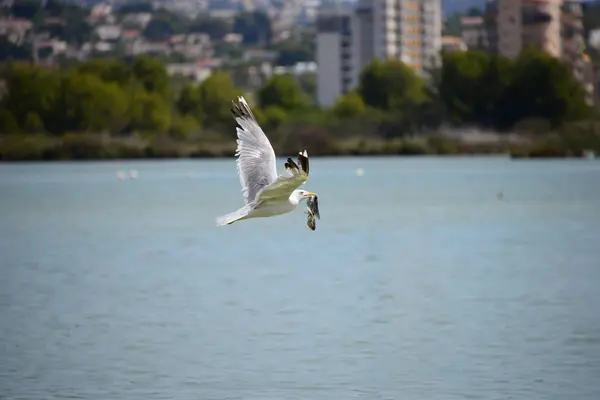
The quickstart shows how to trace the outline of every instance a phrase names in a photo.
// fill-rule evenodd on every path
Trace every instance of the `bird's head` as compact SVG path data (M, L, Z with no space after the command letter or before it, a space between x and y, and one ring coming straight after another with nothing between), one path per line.
M296 191L295 189L290 198L297 203L305 199L311 198L313 197L317 197L317 194L315 193L304 190L297 189Z

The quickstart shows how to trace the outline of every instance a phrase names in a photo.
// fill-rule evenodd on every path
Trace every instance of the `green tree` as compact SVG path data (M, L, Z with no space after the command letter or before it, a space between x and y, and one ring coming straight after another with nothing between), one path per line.
M142 33L144 37L150 40L157 41L166 40L175 33L175 29L169 21L165 19L153 18L147 25Z
M64 25L58 25L61 27L56 35L60 39L72 44L78 46L82 45L87 42L92 38L93 29L84 18L72 17L73 18L68 18Z
M39 8L40 12L38 13L39 17L34 20L38 29L49 33L51 37L55 37L78 46L90 40L92 36L93 28L87 21L89 9L57 0L46 0L44 9ZM64 22L61 23L53 23L45 24L43 16L58 18Z
M57 119L57 114L61 90L61 76L59 72L54 70L18 63L12 65L7 69L6 76L6 81L8 88L8 94L4 101L4 106L14 117L19 126L24 126L27 114L30 112L36 113L43 121L47 129L56 132L61 128Z
M281 124L285 122L287 118L287 114L285 110L279 107L275 106L271 106L264 110L265 127L268 129L276 129L281 126Z
M386 111L407 111L413 109L428 100L426 88L424 81L409 67L399 61L393 60L383 60L376 59L367 65L360 75L358 91L366 105Z
M11 13L13 17L27 19L32 19L40 9L40 4L39 0L21 0L19 1L14 1L11 7Z
M152 18L142 33L144 37L153 40L167 40L171 35L184 33L188 31L190 22L187 18L168 11L163 8L153 12Z
M144 87L146 91L158 93L164 98L169 98L171 94L170 87L170 79L164 65L158 60L145 56L138 56L134 61L132 67L133 73L135 77Z
M556 126L566 121L580 119L588 116L589 108L585 102L585 93L581 84L576 81L570 68L559 60L540 51L527 50L520 53L515 62L513 77L503 99L502 127L511 127L521 119L534 117L546 119Z
M65 130L78 131L88 131L92 132L107 131L113 133L123 128L127 118L128 103L127 97L123 90L115 83L104 82L98 76L70 71L64 78L62 104L64 112Z
M203 119L202 98L202 95L199 87L190 83L189 83L184 86L176 103L176 107L179 112L183 115L188 115L193 117L199 123L201 123Z
M266 13L259 11L241 13L235 16L233 27L233 31L242 35L245 44L264 45L271 43L273 33L270 19Z
M174 114L172 117L172 124L170 130L171 136L178 138L185 138L189 134L200 130L200 126L198 122L195 118L190 115L186 115Z
M9 134L21 132L18 124L12 113L6 109L0 109L0 133Z
M508 104L502 104L503 99L513 78L514 68L514 61L508 58L497 54L490 57L487 72L483 75L480 89L482 93L481 98L481 104L477 109L478 114L477 119L483 126L498 126L499 121L502 117L502 111L505 106L511 106Z
M228 21L221 18L214 18L207 14L199 14L195 19L190 26L189 31L193 33L203 33L209 35L212 40L216 41L221 40L224 36L232 31L232 26Z
M272 106L280 107L284 110L289 111L295 110L303 108L307 105L307 100L302 90L294 78L288 75L276 75L264 84L265 85L258 90L258 98L260 106L265 109Z
M304 73L298 76L297 75L298 84L307 97L314 102L316 98L317 81L315 73Z
M32 50L30 45L26 44L18 45L13 43L4 37L0 37L0 60L6 60L23 61L30 60L32 56Z
M472 17L479 17L483 16L483 11L478 7L471 7L467 10L466 14L467 16Z
M151 132L165 133L169 130L172 121L170 109L168 103L158 93L152 92L147 92L143 90L138 90L134 95L131 109L131 122L130 129L134 131Z
M509 60L503 57L494 57L482 52L469 51L463 52L443 53L442 61L441 79L439 93L451 121L457 124L479 122L483 122L489 119L493 119L491 115L495 110L497 101L503 94L511 78L511 65Z
M203 125L210 128L224 128L229 126L232 122L231 111L231 102L237 98L241 93L234 85L229 75L225 72L218 71L213 73L199 85L198 89L200 93L202 107Z
M118 84L121 86L125 86L131 83L132 79L135 79L132 68L123 61L114 59L94 59L76 66L76 70L80 72L96 75L106 82L113 82Z
M118 10L119 14L126 15L124 14L147 13L152 13L154 10L151 2L147 1L136 1L138 2L133 2L121 5Z
M23 127L23 130L27 133L41 133L45 131L44 125L42 120L39 115L35 112L29 112L26 116Z
M359 116L365 112L366 107L362 98L356 91L352 91L339 97L334 105L332 109L333 114L339 118L345 119L346 118L354 118Z

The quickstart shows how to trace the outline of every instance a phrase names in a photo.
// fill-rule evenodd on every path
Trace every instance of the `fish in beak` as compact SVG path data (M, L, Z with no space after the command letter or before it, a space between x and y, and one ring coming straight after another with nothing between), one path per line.
M312 193L315 196L305 196L309 197L307 201L307 208L306 212L307 216L307 225L313 232L316 228L316 219L320 219L320 216L318 206L318 197Z

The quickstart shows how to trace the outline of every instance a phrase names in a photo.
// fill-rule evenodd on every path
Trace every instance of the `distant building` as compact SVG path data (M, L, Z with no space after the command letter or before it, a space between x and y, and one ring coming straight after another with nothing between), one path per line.
M536 48L554 57L562 59L570 65L576 78L580 81L588 93L588 102L593 98L593 86L589 81L591 65L589 59L585 53L585 42L583 34L583 16L580 1L568 0L490 0L487 5L484 19L488 42L488 49L493 53L497 53L511 58L516 57L524 48Z
M105 18L111 14L112 12L112 5L107 2L101 2L103 3L95 4L92 8L90 14L91 18Z
M451 36L443 36L441 42L442 51L447 52L453 52L466 51L469 49L461 37Z
M509 57L515 57L524 48L531 47L539 49L555 57L562 57L567 49L580 49L580 45L583 41L583 26L580 2L569 0L491 0L487 3L484 21L485 28L488 38L488 43L490 51Z
M500 54L510 57L515 57L525 47L535 47L555 57L560 57L561 53L561 7L561 1L551 0L540 1L524 0L498 0L497 28L498 32L498 49Z
M317 42L316 61L318 66L317 79L317 99L319 104L323 106L330 106L335 102L338 96L349 91L355 82L353 78L355 74L354 67L361 54L353 54L358 59L354 61L351 46L352 40L357 41L357 35L352 36L352 12L344 10L333 10L329 12L321 12L317 21Z
M19 18L0 18L0 37L5 37L9 41L13 43L19 44L24 41L26 36L31 30L33 26L32 22L28 20Z
M331 106L336 98L352 89L357 83L362 69L375 58L400 60L422 75L425 69L437 56L441 47L441 0L359 0L354 7L336 7L322 8L317 19L317 96L320 106Z
M462 40L469 50L474 50L487 51L489 46L487 38L488 34L483 17L470 17L466 16L461 18L461 36Z
M118 39L121 37L122 31L121 27L117 25L101 25L95 28L95 32L101 41L113 41Z
M207 34L199 33L191 33L189 34L185 34L173 35L168 41L173 52L183 55L187 59L210 59L213 57L214 53L210 38Z
M140 29L144 29L152 19L152 13L134 13L130 14L126 14L121 23L123 25Z
M199 62L194 63L171 63L166 65L166 69L169 76L182 76L196 83L200 83L209 77L212 73L212 72L218 65L214 65L207 63Z

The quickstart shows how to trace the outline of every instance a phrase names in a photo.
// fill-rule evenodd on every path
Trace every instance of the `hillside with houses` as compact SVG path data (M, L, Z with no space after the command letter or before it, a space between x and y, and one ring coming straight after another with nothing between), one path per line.
M116 6L107 2L99 2L89 7L48 0L42 8L39 1L4 2L0 10L0 60L29 60L42 65L62 67L78 62L99 58L112 58L127 59L141 55L147 55L163 61L170 75L182 77L195 82L201 82L215 69L230 69L238 85L250 90L259 86L276 73L314 74L316 67L314 63L314 32L311 26L310 7L294 13L293 2L259 9L241 6L230 8L226 2L206 2L203 8L201 2L195 2L197 9L185 10L185 2L176 2L177 8L167 2L121 4Z

